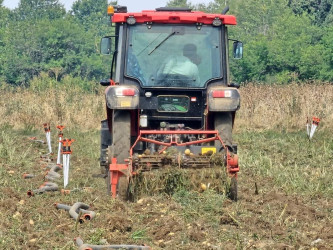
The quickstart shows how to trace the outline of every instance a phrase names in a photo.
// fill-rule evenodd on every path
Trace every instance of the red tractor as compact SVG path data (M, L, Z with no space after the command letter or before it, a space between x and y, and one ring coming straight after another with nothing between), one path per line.
M101 122L101 151L100 164L107 180L108 192L114 197L126 198L129 183L139 172L150 171L173 165L182 168L197 168L198 172L203 168L212 166L206 154L220 153L231 181L229 196L232 200L237 200L237 172L239 171L236 145L232 141L232 130L236 112L240 106L239 85L229 82L229 40L233 41L233 58L241 58L243 50L242 43L236 40L228 39L228 25L236 25L236 17L226 14L228 7L220 14L210 14L185 8L170 8L166 7L135 13L128 13L125 6L108 6L108 13L111 17L111 26L115 28L114 35L103 38L101 42L101 54L113 55L110 80L102 80L100 85L109 86L105 89L107 118ZM180 152L166 159L165 152L172 148Z

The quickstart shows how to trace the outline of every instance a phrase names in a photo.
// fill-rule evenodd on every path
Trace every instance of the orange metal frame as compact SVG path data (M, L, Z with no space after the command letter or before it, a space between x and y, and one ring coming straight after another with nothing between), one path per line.
M230 153L228 149L223 142L217 130L210 131L204 130L195 130L187 131L178 130L174 131L168 130L141 130L135 142L131 148L130 153L129 162L125 164L118 164L116 158L113 158L111 163L109 167L110 174L110 178L112 197L115 198L117 193L117 186L119 178L124 175L123 170L129 170L129 174L133 174L132 169L133 171L131 162L134 148L139 141L143 141L159 145L166 146L158 153L161 153L167 148L171 146L186 146L214 141L219 140L227 153L226 161L227 169L228 174L237 178L237 173L239 172L238 159L238 155ZM207 138L197 140L189 142L179 143L177 141L177 135L184 135L186 134L195 134L206 135ZM146 138L144 136L153 134L158 135L171 135L171 139L168 143Z

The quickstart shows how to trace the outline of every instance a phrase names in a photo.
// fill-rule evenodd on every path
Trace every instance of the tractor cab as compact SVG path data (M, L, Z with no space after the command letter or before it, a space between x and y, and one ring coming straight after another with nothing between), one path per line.
M160 154L170 147L177 147L183 154L187 149L201 155L207 151L207 145L215 152L219 152L223 149L236 152L236 147L232 141L232 129L236 111L240 106L240 98L237 86L230 84L229 73L228 25L236 25L236 17L224 14L210 14L185 8L169 8L165 7L136 13L128 13L125 6L109 6L108 11L114 31L114 35L105 37L101 40L101 54L113 55L110 80L104 80L100 83L106 87L107 120L102 121L101 146L101 166L106 169L109 181L109 190L115 197L118 184L112 183L112 175L122 177L130 178L137 167L143 169L147 162L141 164L141 158L134 163L135 155L141 155L148 150L152 154ZM242 43L233 39L233 56L238 59L242 57ZM234 164L234 170L228 170L230 174L236 176L238 169L238 164ZM162 164L155 164L152 158L148 165L161 167Z

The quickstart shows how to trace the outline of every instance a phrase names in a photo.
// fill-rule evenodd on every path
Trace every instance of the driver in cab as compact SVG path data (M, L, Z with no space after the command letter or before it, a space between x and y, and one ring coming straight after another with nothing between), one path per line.
M194 86L199 86L200 84L199 70L197 65L200 64L201 60L197 53L197 48L194 44L190 43L183 46L183 55L169 56L159 69L157 73L157 79L164 80L162 79L174 76L182 76L189 81L189 85Z

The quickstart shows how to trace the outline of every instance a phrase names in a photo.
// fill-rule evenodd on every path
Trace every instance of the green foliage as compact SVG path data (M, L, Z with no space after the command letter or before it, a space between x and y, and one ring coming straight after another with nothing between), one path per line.
M100 244L100 241L103 239L105 231L104 229L97 228L99 229L93 230L93 232L90 237L90 240L91 244Z
M74 76L79 76L90 79L100 76L104 73L101 61L101 57L96 55L97 49L95 46L93 34L84 31L83 27L68 19L63 19L51 20L45 19L37 22L23 22L18 26L13 23L10 25L9 34L7 42L7 56L4 60L5 75L8 82L17 84L22 83L27 83L33 76L37 76L43 71L48 72L52 75L56 74L58 78L65 74L70 74Z
M306 14L296 15L286 5L286 1L282 0L274 1L259 1L244 1L240 0L241 3L231 9L238 18L238 26L235 28L231 28L231 37L241 39L244 43L245 56L242 61L232 61L231 64L233 75L239 81L260 81L280 83L287 83L292 81L296 81L318 79L330 81L333 79L328 72L332 70L328 57L325 52L330 46L328 43L324 44L321 43L323 36L322 28L311 23L312 17ZM329 34L333 31L330 31L326 34Z
M98 54L99 40L102 34L97 34L99 30L106 34L108 27L106 20L108 18L105 14L107 3L106 1L78 1L73 5L74 10L72 15L67 14L63 6L56 0L21 0L18 8L12 11L0 6L0 52L2 52L0 58L0 80L2 79L9 83L17 85L27 85L33 77L40 75L42 72L46 72L57 80L59 80L66 75L71 75L75 77L80 77L84 79L103 79L109 70L110 58L103 58Z
M54 20L55 19L61 18L65 15L66 11L63 5L59 3L59 0L21 0L19 4L18 8L13 11L13 17L18 20L35 20L33 21L44 19Z
M274 131L267 131L260 133L244 133L241 135L237 135L237 139L240 143L243 165L243 169L252 169L256 172L256 176L271 177L277 185L286 191L291 193L296 192L313 196L323 196L332 197L333 192L332 183L332 178L327 177L327 170L330 168L332 160L333 141L328 131L322 131L318 130L311 141L308 140L305 131L290 133L281 133ZM271 143L267 147L267 142Z
M78 0L73 3L72 9L71 13L79 23L83 26L85 30L93 31L95 35L102 36L108 33L109 25L109 17L106 13L108 4L106 0Z
M244 58L240 60L231 60L230 64L233 80L242 82L251 81L263 81L269 83L286 83L294 81L320 80L327 81L333 81L333 10L331 0L276 0L272 1L262 0L214 0L206 4L202 3L195 5L189 0L168 0L167 7L187 7L213 13L220 13L226 5L230 6L229 14L236 15L238 24L234 27L229 27L230 38L244 41ZM98 54L100 37L111 34L109 18L106 14L108 0L78 0L73 3L72 10L67 13L62 4L57 0L20 0L19 6L14 11L3 7L3 0L0 0L0 81L7 82L16 85L28 85L33 78L44 72L57 81L68 75L89 80L106 78L110 69L111 57L102 57ZM116 0L110 2L116 5Z
M133 240L137 240L146 239L147 238L146 233L146 231L144 230L139 230L134 232L133 232L131 236L131 237Z
M58 80L54 77L49 77L47 73L42 72L39 76L37 76L30 80L29 85L29 89L33 90L35 92L40 92L51 89L59 89L74 90L74 88L77 93L81 92L90 92L88 93L96 92L97 90L98 85L93 81L86 80L79 77L75 77L68 75L65 76Z
M169 7L184 7L193 8L194 6L186 0L172 0L168 1L166 6Z
M288 6L290 6L293 11L296 15L301 15L304 13L310 14L313 18L313 22L318 25L332 25L333 23L333 4L331 0L289 0Z
M330 1L305 0L299 1L293 1L279 0L273 1L259 0L238 0L234 1L220 0L215 0L207 4L200 4L196 6L197 9L209 12L220 13L226 5L230 5L230 14L236 15L238 26L229 28L230 37L244 42L244 58L241 60L231 60L230 64L233 77L236 81L264 81L268 83L286 83L294 81L299 81L316 79L332 81L332 61L331 45L332 29L329 28L333 18L331 5Z
M221 213L221 208L223 208L223 204L226 198L226 197L216 193L209 189L202 193L192 191L188 191L183 189L184 190L180 190L173 195L171 198L181 205L183 211L182 215L188 222L195 221L201 216L203 215L206 220L217 226L219 213Z

